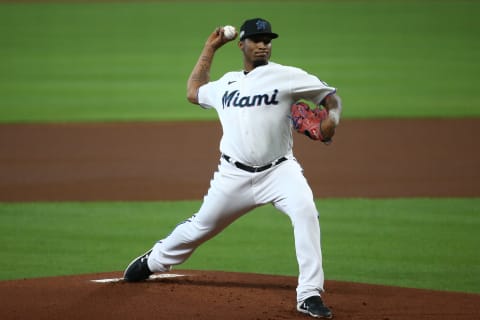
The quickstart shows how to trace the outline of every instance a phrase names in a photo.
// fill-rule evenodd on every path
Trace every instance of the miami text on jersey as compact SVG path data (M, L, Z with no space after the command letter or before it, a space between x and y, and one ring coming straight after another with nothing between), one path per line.
M223 108L232 106L237 107L249 107L265 105L276 105L280 103L277 99L278 90L276 88L271 95L267 94L261 94L246 96L241 96L239 90L235 90L231 92L227 91L226 90L223 96L222 99Z

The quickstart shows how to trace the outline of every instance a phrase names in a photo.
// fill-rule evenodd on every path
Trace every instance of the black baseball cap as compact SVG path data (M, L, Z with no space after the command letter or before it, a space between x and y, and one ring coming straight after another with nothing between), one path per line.
M255 18L251 19L245 21L240 28L239 39L241 41L249 37L257 35L264 35L268 36L272 39L278 38L278 34L271 32L271 24L267 20L260 18Z

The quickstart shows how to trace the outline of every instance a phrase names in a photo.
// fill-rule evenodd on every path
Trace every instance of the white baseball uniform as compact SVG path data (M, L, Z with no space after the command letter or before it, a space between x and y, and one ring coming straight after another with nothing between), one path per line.
M179 264L186 260L199 245L216 235L235 220L256 207L269 203L289 216L293 225L297 260L299 265L299 278L297 290L297 301L302 301L323 291L324 278L320 240L320 228L312 191L305 178L301 167L294 157L292 151L293 142L290 110L291 104L301 98L308 99L318 104L328 95L335 92L335 88L330 87L316 77L300 69L270 62L266 65L257 67L247 74L242 71L227 73L217 81L210 82L200 87L198 94L199 104L205 108L215 108L222 124L223 134L220 144L221 159L199 211L189 219L177 226L170 235L156 243L148 260L148 266L152 272L168 271L172 265ZM269 167L260 171L258 167Z

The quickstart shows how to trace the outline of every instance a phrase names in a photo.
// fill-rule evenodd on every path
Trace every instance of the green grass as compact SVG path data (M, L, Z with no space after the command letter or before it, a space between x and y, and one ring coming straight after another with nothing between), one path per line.
M216 114L188 104L185 98L185 84L207 35L218 25L232 24L238 26L253 13L269 19L281 37L274 42L273 61L305 68L337 88L344 102L344 116L349 118L434 117L480 117L480 95L476 87L480 72L478 32L480 28L480 3L472 1L321 1L214 2L84 3L0 4L0 123L23 122L203 120L216 119ZM480 198L468 199L331 199L319 200L326 278L340 280L480 293L480 257L479 253ZM0 280L122 270L128 262L197 210L200 201L180 202L69 203L0 203ZM181 268L297 275L291 228L288 218L268 206L256 210L201 247ZM216 79L226 71L242 69L241 54L232 43L217 53L211 79ZM185 10L196 14L186 16Z
M381 117L480 117L480 95L476 87L480 71L478 31L480 27L480 3L472 1L451 1L436 2L393 1L289 2L179 2L43 4L0 4L0 122L23 122L169 120L216 119L215 112L202 110L187 103L185 83L207 36L217 25L232 24L238 26L254 13L270 20L281 37L274 42L273 61L302 67L338 88L345 105L344 116L352 118ZM227 70L242 69L241 54L232 42L218 53L212 71L212 79L216 79ZM196 14L185 15L186 10Z
M478 253L480 220L480 198L470 199L326 199L317 201L321 216L324 265L327 279L480 293L480 257ZM123 270L130 260L150 247L154 242L170 232L175 225L195 212L200 205L199 201L179 202L55 203L0 203L0 241L1 245L0 279L10 279ZM290 275L295 276L297 271L291 227L287 217L269 206L265 206L238 220L222 233L199 248L189 260L177 269L219 270Z

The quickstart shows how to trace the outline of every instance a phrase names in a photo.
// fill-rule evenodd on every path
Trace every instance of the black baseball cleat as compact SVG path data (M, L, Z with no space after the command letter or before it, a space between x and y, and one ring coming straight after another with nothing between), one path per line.
M320 296L312 296L297 305L297 309L298 311L309 315L316 318L323 318L330 319L334 317L330 309L326 306L324 304Z
M149 276L153 274L150 270L147 263L149 255L151 254L152 250L149 251L133 260L126 269L124 273L124 280L128 282L136 282L143 281L149 278Z

